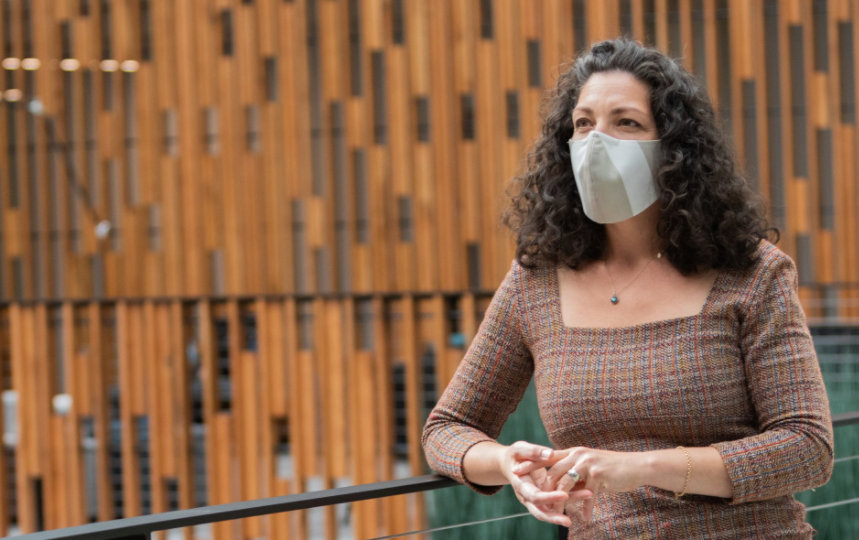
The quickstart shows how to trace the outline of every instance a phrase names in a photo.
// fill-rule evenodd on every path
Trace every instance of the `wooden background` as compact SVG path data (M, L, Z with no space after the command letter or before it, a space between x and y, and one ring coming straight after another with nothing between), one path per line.
M805 309L814 321L845 324L859 319L859 191L856 180L856 69L859 4L850 0L0 0L0 381L4 450L0 454L0 531L51 528L200 504L211 504L424 473L418 438L425 413L449 377L513 255L509 236L498 223L508 180L519 170L539 127L539 103L564 63L594 40L626 33L680 58L708 87L750 180L765 197L785 250L798 262ZM349 520L357 538L400 532L426 525L420 496L354 504ZM335 538L340 516L331 508L320 525L305 513L216 525L216 538L300 538L316 532Z

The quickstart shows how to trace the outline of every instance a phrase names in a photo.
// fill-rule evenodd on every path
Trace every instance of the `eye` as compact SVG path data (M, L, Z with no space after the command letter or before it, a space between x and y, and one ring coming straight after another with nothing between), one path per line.
M629 127L638 128L642 127L640 123L630 118L623 118L619 121L619 125L620 125L624 127Z
M591 123L590 119L586 117L580 117L574 120L574 127L576 131L590 127Z

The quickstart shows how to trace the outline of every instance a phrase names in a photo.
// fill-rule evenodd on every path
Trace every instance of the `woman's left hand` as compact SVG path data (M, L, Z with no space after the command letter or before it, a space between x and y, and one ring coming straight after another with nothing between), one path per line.
M554 489L560 491L573 492L585 489L595 494L602 492L626 492L631 491L645 484L645 473L647 466L644 452L619 452L580 447L563 450L556 450L554 454L564 456L549 469L545 479L544 489ZM591 519L595 497L584 500L579 516L587 522ZM578 474L578 481L568 474L571 470Z

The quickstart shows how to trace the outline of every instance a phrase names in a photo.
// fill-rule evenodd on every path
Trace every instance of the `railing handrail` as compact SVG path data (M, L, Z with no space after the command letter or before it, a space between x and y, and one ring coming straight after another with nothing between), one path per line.
M431 490L458 485L453 479L437 475L424 475L413 477L281 496L137 516L33 533L17 536L15 540L65 540L80 539L103 540L125 538L132 538L155 531L185 527L208 523L318 507Z
M859 423L859 411L852 411L844 413L836 414L832 416L833 427L840 427L848 425L855 424Z
M359 501L444 488L458 485L454 480L436 474L413 477L274 497L144 515L39 532L17 536L15 540L145 540L151 532L229 520ZM859 423L859 410L833 415L833 426L838 427Z

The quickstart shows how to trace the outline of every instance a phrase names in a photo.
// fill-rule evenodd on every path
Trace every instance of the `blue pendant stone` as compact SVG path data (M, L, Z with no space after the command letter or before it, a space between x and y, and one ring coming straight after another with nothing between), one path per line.
M617 304L619 301L618 297L615 295L613 295L610 300L612 304Z

